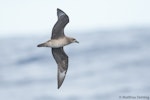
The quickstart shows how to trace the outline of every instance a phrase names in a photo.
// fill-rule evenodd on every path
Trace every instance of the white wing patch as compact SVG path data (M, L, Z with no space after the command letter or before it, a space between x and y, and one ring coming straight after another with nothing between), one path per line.
M59 78L62 79L66 76L65 75L66 71L60 72L59 70Z
M62 84L64 80L66 75L66 71L61 72L59 68L58 71L58 87L59 89Z

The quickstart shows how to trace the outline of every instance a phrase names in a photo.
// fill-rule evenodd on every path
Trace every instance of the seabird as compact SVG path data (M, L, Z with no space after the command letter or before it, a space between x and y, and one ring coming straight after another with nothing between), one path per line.
M52 54L57 64L58 68L57 76L58 88L59 89L63 82L65 78L68 67L68 57L66 53L64 52L63 48L66 44L67 45L71 43L80 43L74 38L65 36L64 31L65 26L69 23L69 19L68 15L64 14L66 13L64 12L58 8L57 9L57 13L58 19L52 30L52 34L51 39L41 44L37 45L37 47L51 47L52 49Z

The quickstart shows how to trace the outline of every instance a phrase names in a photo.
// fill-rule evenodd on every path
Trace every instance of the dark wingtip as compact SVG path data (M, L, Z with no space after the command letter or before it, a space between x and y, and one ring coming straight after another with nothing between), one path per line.
M57 88L58 89L62 86L60 85L59 87L59 84Z
M64 80L64 78L62 81L58 81L58 88L57 86L58 90L61 86Z
M57 8L57 11L61 9Z
M63 79L62 83L59 83L57 89L61 89L59 88L61 87L64 80Z
M57 8L57 12L62 11L63 12L61 9Z
M57 12L58 18L63 15L66 15L66 13L60 9L58 8L57 7Z
M66 70L62 72L61 72L59 68L58 69L58 74L57 79L58 85L58 89L61 87L64 81L66 74L67 70Z

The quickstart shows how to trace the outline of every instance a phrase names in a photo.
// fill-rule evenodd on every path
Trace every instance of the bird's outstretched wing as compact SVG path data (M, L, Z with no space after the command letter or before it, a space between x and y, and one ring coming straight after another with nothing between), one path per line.
M58 82L58 89L59 89L63 82L65 78L68 67L68 57L64 51L62 46L61 48L52 48L52 53L55 60L58 66L57 80Z
M64 36L64 29L67 24L68 22L69 24L69 17L61 10L57 8L57 13L58 19L52 30L52 34L51 39L57 39Z

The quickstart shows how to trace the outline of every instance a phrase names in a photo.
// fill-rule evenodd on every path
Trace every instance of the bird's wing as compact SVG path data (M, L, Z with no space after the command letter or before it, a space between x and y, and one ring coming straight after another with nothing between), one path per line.
M58 66L57 81L58 79L58 89L59 89L63 82L65 78L68 67L68 57L64 51L62 46L61 48L52 48L52 53L55 60Z
M57 8L57 13L58 19L52 30L52 34L51 39L57 39L64 36L64 29L67 24L68 22L69 24L69 17L61 10Z

